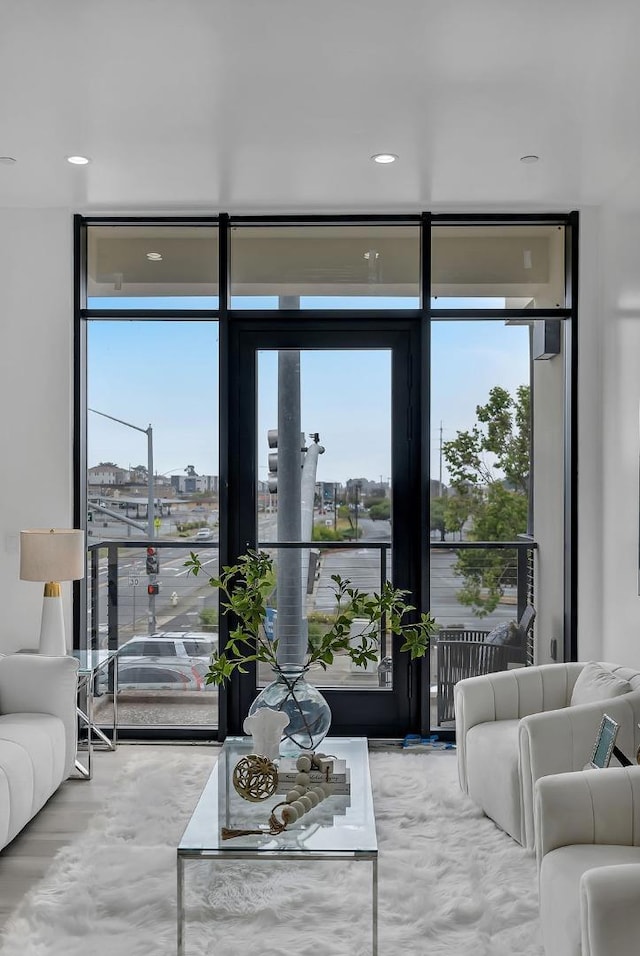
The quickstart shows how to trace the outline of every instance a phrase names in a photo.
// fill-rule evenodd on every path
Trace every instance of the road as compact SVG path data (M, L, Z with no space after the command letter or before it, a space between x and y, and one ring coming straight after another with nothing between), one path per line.
M320 571L314 594L313 610L328 611L334 606L332 573L349 579L354 586L364 590L380 590L380 552L376 549L367 549L364 545L369 542L390 540L391 535L389 522L364 518L359 522L363 533L353 550L344 551L322 552ZM462 578L455 573L456 554L452 544L452 550L436 549L431 550L430 589L430 612L442 626L462 625L466 628L477 628L490 629L503 621L511 620L517 615L514 603L515 595L509 597L509 602L502 603L486 618L477 618L470 608L459 603L457 595L462 585ZM387 553L387 573L391 571L391 549Z

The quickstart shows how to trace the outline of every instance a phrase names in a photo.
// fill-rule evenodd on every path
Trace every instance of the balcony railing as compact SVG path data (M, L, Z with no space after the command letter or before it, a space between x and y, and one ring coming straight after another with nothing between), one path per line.
M164 629L216 630L217 595L203 575L196 578L187 574L184 563L189 551L211 552L203 558L204 570L215 576L218 571L218 541L116 540L92 544L88 550L88 600L87 645L93 647L118 647L135 634L145 634ZM490 628L506 619L519 618L527 604L533 604L533 565L536 543L528 539L515 542L431 542L430 610L441 627ZM307 611L330 613L332 605L331 573L338 573L362 590L377 591L388 578L391 566L391 542L315 542L287 543L264 541L258 545L277 559L278 550L293 548L312 553L307 584ZM499 602L494 610L482 618L459 600L463 581L456 568L458 554L463 551L481 556L488 552L500 552L511 557ZM155 597L147 594L147 584L153 580L146 572L147 543L157 549L159 566L159 592ZM477 567L479 575L483 567L480 560Z
M87 643L90 647L120 648L134 638L147 640L152 633L169 636L178 647L199 640L201 649L218 645L218 592L207 583L220 570L218 541L128 540L97 542L88 548ZM526 605L534 603L533 584L535 542L527 539L515 542L430 542L430 610L442 629L490 629L500 622L519 618ZM306 610L309 623L324 622L335 608L331 576L335 572L363 591L378 591L391 574L391 542L282 542L266 541L258 545L276 559L279 551L292 548L312 555L306 587ZM209 724L216 719L217 691L203 682L207 658L197 661L199 672L189 682L157 690L138 683L133 661L121 656L121 671L131 675L130 683L121 685L122 713L132 716L122 722L137 726L154 724ZM502 596L493 611L480 619L459 597L464 582L456 569L459 553L484 554L497 551L510 554ZM384 625L379 632L379 661L366 671L355 669L346 655L327 671L313 675L319 686L340 686L344 689L392 690L391 648ZM440 720L441 709L436 706L443 694L439 692L437 643L434 639L430 653L432 726L450 726L450 717ZM190 551L199 552L206 575L188 575L184 563ZM146 574L147 545L157 550L159 568L156 578ZM154 663L146 670L170 670L172 663L169 659ZM534 662L534 637L530 635L525 662ZM148 595L147 586L152 581L159 583L158 595ZM179 668L175 666L175 681L183 678ZM259 670L259 682L270 678ZM154 679L152 674L146 674L144 680Z

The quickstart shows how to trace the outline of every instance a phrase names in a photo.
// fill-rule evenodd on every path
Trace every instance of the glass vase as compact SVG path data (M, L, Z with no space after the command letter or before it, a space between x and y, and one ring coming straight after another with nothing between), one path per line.
M331 723L331 711L326 700L317 688L306 680L306 671L305 667L292 665L275 671L275 679L264 688L253 702L249 710L250 717L259 709L265 707L285 712L289 718L289 723L284 729L279 752L286 756L297 755L304 751L314 751L327 734Z

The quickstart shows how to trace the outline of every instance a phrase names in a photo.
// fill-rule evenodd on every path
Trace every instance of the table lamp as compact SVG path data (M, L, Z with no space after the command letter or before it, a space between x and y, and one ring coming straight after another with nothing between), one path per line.
M39 648L41 655L58 656L67 654L64 627L61 581L82 579L85 572L85 542L84 531L72 529L36 529L20 531L20 580L45 582Z

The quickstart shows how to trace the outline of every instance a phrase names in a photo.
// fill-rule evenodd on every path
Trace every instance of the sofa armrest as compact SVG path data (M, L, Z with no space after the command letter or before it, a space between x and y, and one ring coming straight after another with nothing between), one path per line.
M582 953L586 956L634 956L638 953L640 936L640 864L623 864L593 868L583 874L580 885L580 900L582 943Z
M637 845L640 840L640 765L621 768L595 769L550 775L538 780L535 786L535 840L538 869L545 854L560 847L580 844Z
M36 654L21 653L0 657L0 713L41 713L50 714L60 718L65 726L66 740L66 751L65 764L70 774L75 761L77 742L77 676L79 662L71 656L49 657Z

